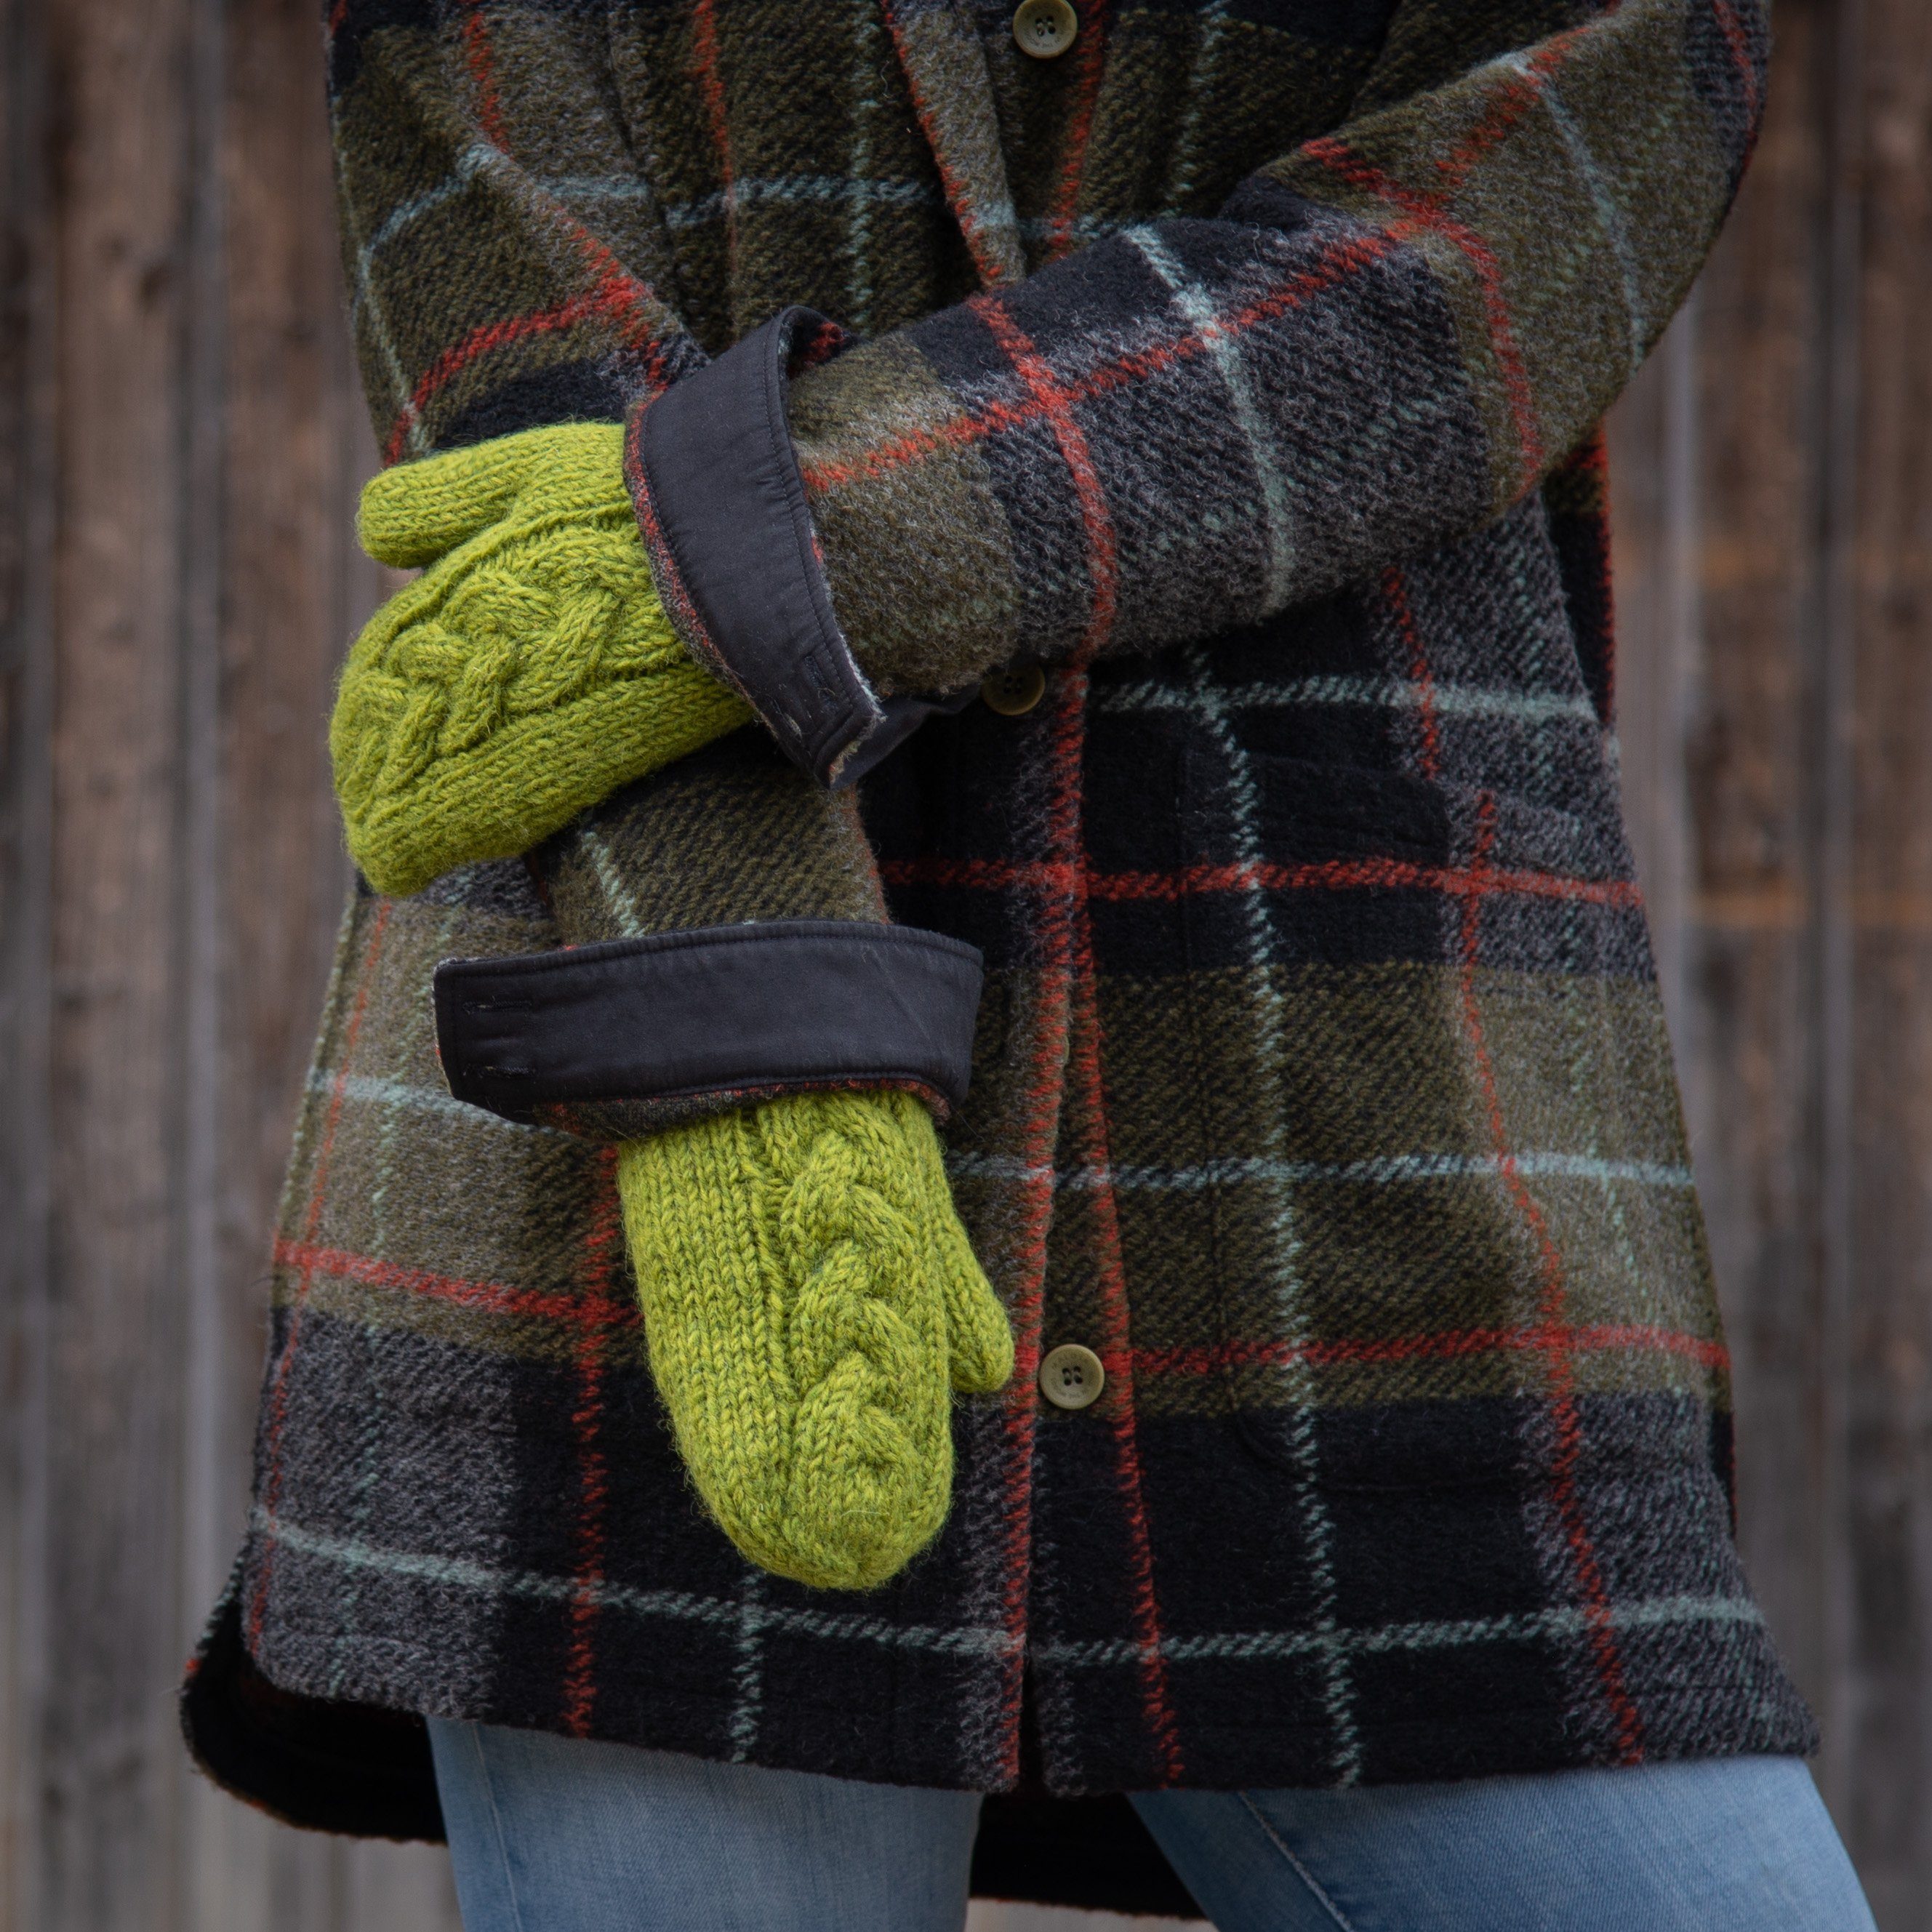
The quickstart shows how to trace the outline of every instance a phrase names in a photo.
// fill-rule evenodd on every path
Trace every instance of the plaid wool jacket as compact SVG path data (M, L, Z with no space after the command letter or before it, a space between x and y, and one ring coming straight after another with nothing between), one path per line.
M347 911L278 1232L254 1502L244 1549L186 1690L190 1740L223 1781L298 1822L404 1836L440 1830L420 1715L448 1714L838 1775L988 1791L982 1883L1144 1910L1176 1898L1118 1792L1393 1780L1810 1748L1812 1731L1741 1574L1732 1536L1726 1362L1616 782L1602 449L1594 426L1678 304L1730 204L1760 114L1766 38L1760 0L1078 0L1071 47L1032 58L1001 0L334 0L326 37L353 329L387 460L574 418L625 422L640 529L673 621L764 721L613 799L523 862L476 866L402 900L358 889ZM902 925L971 942L985 959L970 1089L946 1128L957 1202L1016 1328L1019 1370L1002 1396L958 1405L955 1505L939 1543L874 1594L818 1594L748 1567L697 1507L656 1403L616 1219L610 1137L653 1124L648 1102L492 1111L454 1099L436 1058L436 964L800 918ZM790 522L731 521L732 464L692 457L695 398L760 398ZM748 622L708 555L786 574L799 627ZM1037 1364L1068 1341L1100 1354L1104 1392L1076 1413L1042 1401ZM1049 1856L1083 1832L1105 1856Z

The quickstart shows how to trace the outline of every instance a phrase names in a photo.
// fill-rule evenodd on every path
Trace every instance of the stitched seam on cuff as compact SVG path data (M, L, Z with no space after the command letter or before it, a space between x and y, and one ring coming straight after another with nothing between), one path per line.
M841 715L811 749L814 769L836 786L840 767L869 735L864 713L869 707L876 729L881 708L829 610L830 595L815 544L810 540L812 524L784 408L785 370L794 312L784 317L770 356L760 373L772 453L779 466L794 545L819 644L823 646L847 681Z

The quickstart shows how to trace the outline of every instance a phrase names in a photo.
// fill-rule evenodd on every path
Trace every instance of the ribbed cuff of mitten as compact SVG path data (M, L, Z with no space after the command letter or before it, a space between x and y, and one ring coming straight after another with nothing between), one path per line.
M435 999L442 1070L454 1096L508 1118L614 1142L640 1138L710 1114L802 1091L898 1088L914 1092L943 1120L965 1095L982 978L980 954L965 942L915 928L854 921L798 920L688 930L517 957L446 961L436 971Z
M667 615L697 658L743 697L794 761L828 786L854 783L935 712L961 710L973 695L878 697L859 668L835 614L786 412L790 373L836 352L848 338L836 326L809 309L793 306L633 412L626 436L626 473L653 578Z

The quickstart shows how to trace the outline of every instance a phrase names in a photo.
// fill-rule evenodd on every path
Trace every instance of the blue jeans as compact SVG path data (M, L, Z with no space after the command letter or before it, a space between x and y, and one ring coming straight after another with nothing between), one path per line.
M1412 1786L1226 1792L1180 1791L1137 1795L1136 1808L1220 1932L1874 1932L1856 1879L1801 1761L1762 1756ZM960 1932L965 1914L977 1795L868 1784L434 1719L430 1730L466 1932Z

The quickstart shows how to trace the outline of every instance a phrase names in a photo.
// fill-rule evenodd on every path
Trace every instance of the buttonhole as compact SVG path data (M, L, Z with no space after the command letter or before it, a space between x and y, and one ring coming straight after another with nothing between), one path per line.
M817 651L807 652L804 661L804 664L814 688L821 700L831 701L837 695Z

